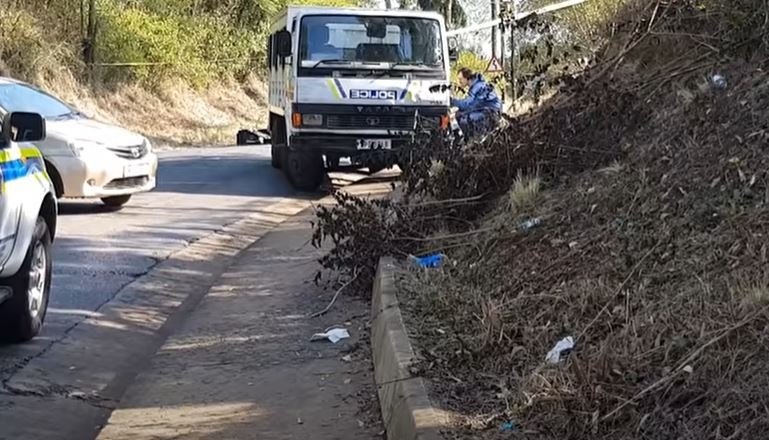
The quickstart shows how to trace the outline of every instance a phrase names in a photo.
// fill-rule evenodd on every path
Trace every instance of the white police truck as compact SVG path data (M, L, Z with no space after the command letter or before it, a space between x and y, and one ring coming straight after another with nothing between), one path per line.
M411 140L416 127L449 128L449 95L445 88L436 87L449 83L450 65L448 41L443 17L437 13L418 11L299 7L289 7L273 20L268 44L269 88L269 122L272 141L272 165L282 169L296 189L313 190L320 185L327 169L338 168L342 158L349 158L353 167L366 168L373 172L383 168L389 162L385 159Z
M7 342L23 342L31 339L39 333L46 315L51 283L52 261L51 248L57 225L57 205L53 186L47 174L41 153L32 143L45 139L45 122L40 114L16 112L2 115L0 130L0 340Z

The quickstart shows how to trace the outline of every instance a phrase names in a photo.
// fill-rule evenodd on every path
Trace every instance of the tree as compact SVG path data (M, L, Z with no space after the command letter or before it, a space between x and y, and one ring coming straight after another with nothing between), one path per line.
M437 11L446 17L447 24L449 28L457 26L461 27L467 25L467 14L458 0L416 0L416 4L421 10L430 11ZM414 7L414 0L403 0L400 6L404 9L408 9Z

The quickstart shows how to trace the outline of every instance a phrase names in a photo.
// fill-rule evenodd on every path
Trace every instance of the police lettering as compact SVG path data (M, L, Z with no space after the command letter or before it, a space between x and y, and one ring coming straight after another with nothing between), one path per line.
M397 92L390 90L351 90L350 95L350 99L371 100L395 100L397 97Z

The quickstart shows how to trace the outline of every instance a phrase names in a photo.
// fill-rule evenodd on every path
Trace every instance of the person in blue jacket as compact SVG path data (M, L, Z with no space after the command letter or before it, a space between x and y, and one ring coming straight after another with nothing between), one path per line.
M483 133L494 128L499 121L502 109L502 101L496 93L493 86L484 80L483 76L463 67L458 74L458 79L461 86L468 89L467 96L463 99L451 98L451 106L458 108L457 119L460 126L467 136L471 136L476 133Z

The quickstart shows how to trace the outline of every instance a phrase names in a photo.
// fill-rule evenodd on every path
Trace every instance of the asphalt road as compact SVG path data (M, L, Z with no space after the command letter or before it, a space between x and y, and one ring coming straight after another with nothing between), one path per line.
M0 381L10 376L32 358L60 340L79 322L93 313L115 296L122 287L149 271L158 263L195 240L245 216L263 209L295 194L281 173L270 166L268 146L181 150L162 153L158 176L158 186L155 191L135 196L121 211L111 211L96 201L61 201L59 228L54 250L54 276L52 290L52 300L43 334L30 343L13 346L0 346Z

